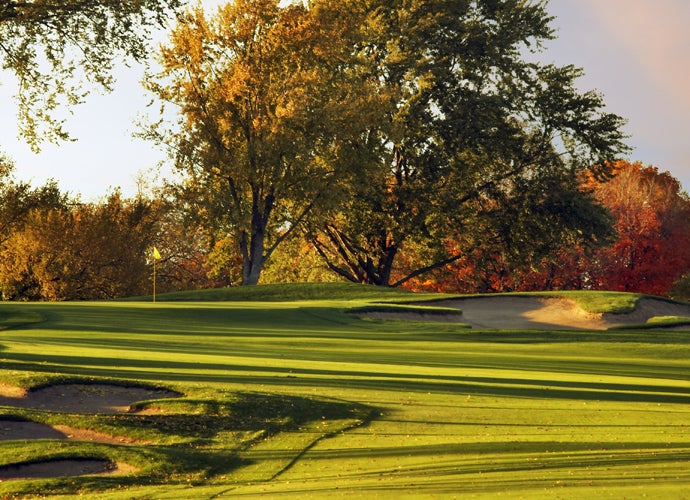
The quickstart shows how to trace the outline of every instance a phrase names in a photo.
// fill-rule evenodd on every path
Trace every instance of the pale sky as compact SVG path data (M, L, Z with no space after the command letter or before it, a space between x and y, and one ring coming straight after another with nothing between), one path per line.
M690 141L687 136L690 129L690 94L687 89L690 74L690 0L550 0L549 12L557 18L553 25L558 28L558 38L550 43L547 52L542 57L545 61L560 64L570 63L585 69L585 76L578 82L583 90L593 89L602 93L608 110L629 120L624 132L631 136L628 142L634 149L629 159L656 166L662 171L668 171L682 183L686 191L690 189Z
M627 119L626 133L630 135L629 144L634 147L629 159L657 166L662 171L668 170L681 181L686 190L690 189L690 141L686 137L690 124L690 93L686 90L690 72L690 0L550 0L548 11L556 17L553 24L558 30L558 38L547 45L547 49L540 59L561 65L572 64L585 69L585 76L578 83L582 90L594 89L602 93L608 110ZM92 94L87 103L75 108L66 125L78 142L44 146L40 155L34 155L17 137L15 120L16 110L11 97L15 89L7 75L0 73L0 148L15 160L17 177L38 186L50 178L56 179L63 190L80 194L87 200L101 197L114 187L120 187L127 196L137 193L137 176L151 177L150 171L165 156L152 145L131 136L136 127L133 123L148 101L139 83L142 68L127 69L123 66L117 70L118 81L115 92L106 95Z

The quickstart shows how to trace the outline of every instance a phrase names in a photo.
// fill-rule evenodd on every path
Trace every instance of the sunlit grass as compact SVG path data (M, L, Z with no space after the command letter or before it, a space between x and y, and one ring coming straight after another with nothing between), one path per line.
M690 325L690 317L670 316L658 316L656 317L652 317L646 322L651 325L664 326L673 326Z
M315 300L378 300L402 298L402 299L413 297L413 293L394 288L379 287L344 282L340 283L295 283L273 284L245 287L230 287L158 294L157 301L238 301L273 302ZM128 300L141 300L141 298L136 298Z
M648 319L646 323L636 324L631 324L614 327L613 330L650 330L667 329L684 327L690 331L690 317L674 316L656 316Z
M593 313L611 313L615 314L628 313L634 311L637 303L644 295L638 294L619 292L601 292L579 291L571 291L567 292L559 292L559 295L575 300L584 310Z
M690 492L688 424L690 417L690 336L686 332L633 330L604 332L482 331L451 323L365 321L347 312L350 308L377 307L395 294L368 289L362 296L349 289L315 290L310 300L306 288L278 287L262 293L259 286L248 293L263 295L263 300L190 301L134 302L0 305L0 319L6 307L42 321L18 324L0 332L0 382L27 387L74 379L127 381L174 389L184 397L139 404L157 407L156 418L135 414L108 416L52 413L34 409L1 409L4 414L46 423L82 427L151 443L125 446L60 442L0 442L3 464L49 456L101 456L138 466L140 472L122 477L11 481L0 484L0 496L34 491L83 493L98 498L205 498L243 495L370 498L395 495L551 498L650 497L682 496ZM623 309L639 296L604 294L586 299L599 308ZM285 301L269 300L280 289Z

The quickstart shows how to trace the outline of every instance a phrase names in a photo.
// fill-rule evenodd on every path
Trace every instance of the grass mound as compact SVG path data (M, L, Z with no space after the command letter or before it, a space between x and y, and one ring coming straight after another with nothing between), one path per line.
M637 323L626 325L617 326L610 329L611 330L653 330L676 329L685 329L690 330L690 317L674 316L657 316L648 319L646 323Z
M380 313L413 313L444 316L445 315L458 316L462 314L462 312L456 308L427 306L422 306L403 304L373 304L364 306L351 308L347 311L353 314Z
M622 314L629 313L635 310L637 302L646 295L622 292L589 291L568 291L564 292L560 292L556 295L566 298L569 298L575 301L586 311L592 313L601 313Z
M686 326L690 325L690 317L672 316L657 316L649 319L647 323L651 325L658 326Z
M157 295L156 300L164 302L169 301L223 301L244 302L248 301L265 302L324 300L360 300L364 299L385 300L400 298L408 298L414 293L398 289L351 283L334 283L289 283L231 287L166 293ZM126 300L150 300L150 296L146 298L139 297Z

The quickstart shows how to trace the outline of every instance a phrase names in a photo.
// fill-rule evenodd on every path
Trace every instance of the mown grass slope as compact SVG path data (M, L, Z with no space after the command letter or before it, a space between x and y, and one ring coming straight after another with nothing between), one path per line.
M0 382L28 387L57 380L114 379L170 388L185 394L168 413L179 420L159 418L153 426L127 430L125 419L107 424L97 416L61 416L26 410L19 416L50 421L69 418L71 424L142 434L151 444L125 447L63 443L59 446L89 455L100 454L147 466L136 476L5 482L0 485L0 495L44 491L86 493L97 498L215 498L248 495L311 497L469 496L530 498L669 497L690 496L690 436L690 334L685 332L615 331L606 332L476 331L457 324L364 320L347 313L347 309L400 297L407 302L409 294L339 286L310 291L304 284L292 296L290 286L251 289L255 300L226 295L241 292L205 292L213 301L183 301L37 304L11 304L13 317L30 319L0 332ZM35 458L55 443L0 442L4 463L11 463L13 454Z

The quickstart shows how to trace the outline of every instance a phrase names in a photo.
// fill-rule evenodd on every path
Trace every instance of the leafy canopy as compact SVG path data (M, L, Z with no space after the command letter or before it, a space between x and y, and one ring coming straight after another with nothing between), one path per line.
M222 7L209 18L200 6L187 12L172 33L169 44L161 49L162 72L147 79L147 86L168 107L178 111L178 120L171 123L162 120L147 129L144 135L168 148L177 168L185 178L178 190L178 198L220 239L229 239L242 260L242 284L256 284L267 259L321 198L336 178L334 165L324 159L336 130L342 123L340 110L346 106L338 96L342 63L348 59L350 46L345 40L350 25L348 13L325 1L308 8L301 4L280 5L277 0L239 0Z
M353 66L363 84L362 89L387 98L375 114L362 106L360 128L341 134L343 161L352 163L341 206L312 224L311 238L333 271L350 280L382 285L401 284L414 277L452 262L489 238L527 254L539 253L555 238L583 233L585 239L596 240L606 228L605 214L579 185L579 174L587 168L605 178L608 163L626 150L620 117L603 111L603 98L595 92L579 92L574 82L583 72L571 66L542 65L524 59L525 48L536 49L553 36L543 3L513 0L431 1L372 1L367 2L362 43L352 50L361 63ZM403 251L415 247L417 258L406 267L396 265ZM457 243L452 251L449 239Z
M171 11L179 7L181 0L9 0L0 2L0 67L15 74L18 83L19 124L20 132L35 150L43 138L53 141L69 139L69 135L56 113L61 107L79 104L88 93L89 83L96 83L109 91L114 83L112 72L114 61L121 56L141 61L147 57L146 38L152 28L163 26Z

